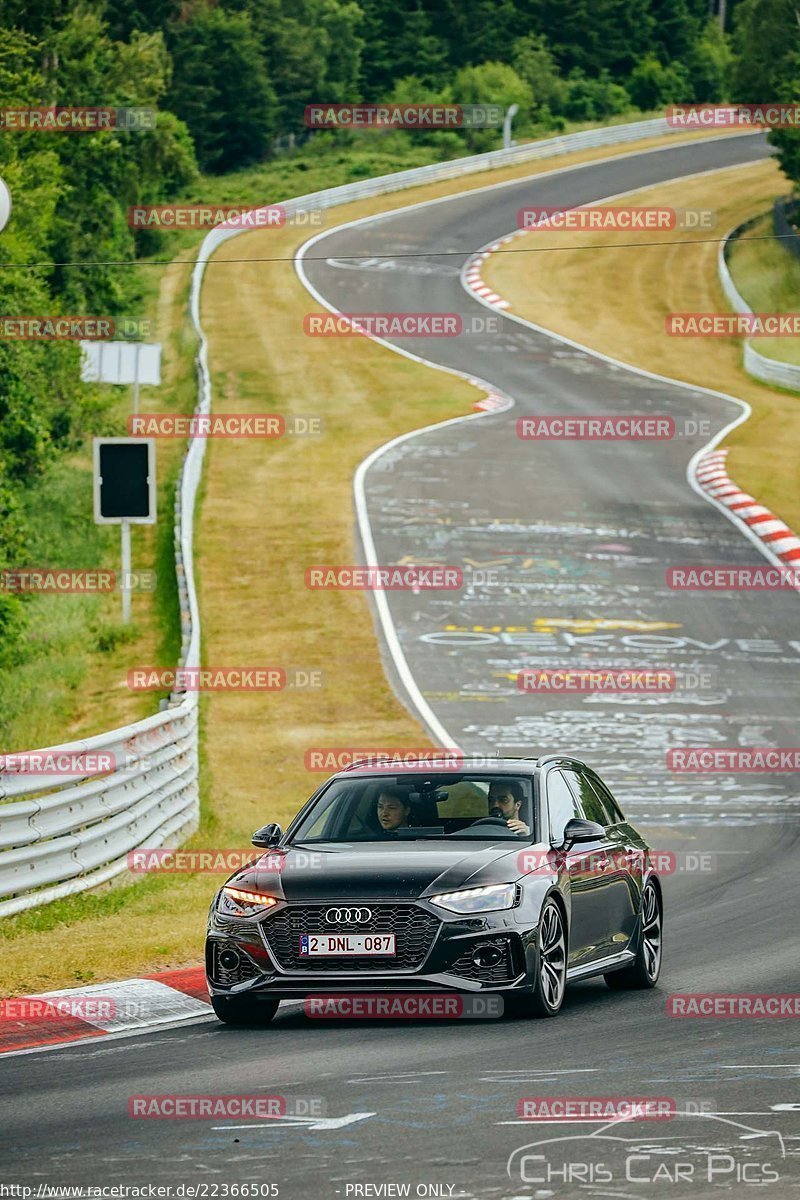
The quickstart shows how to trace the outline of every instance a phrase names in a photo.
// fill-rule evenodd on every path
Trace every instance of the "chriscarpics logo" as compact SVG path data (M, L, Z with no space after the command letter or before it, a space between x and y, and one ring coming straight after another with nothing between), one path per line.
M674 1112L668 1121L656 1129L640 1115L624 1115L589 1132L573 1121L573 1134L555 1135L542 1129L541 1136L514 1150L507 1160L507 1173L513 1184L531 1189L534 1195L573 1197L589 1188L594 1195L601 1188L606 1195L669 1196L678 1185L686 1189L685 1194L707 1195L718 1190L734 1190L737 1196L750 1189L778 1186L772 1194L786 1194L786 1150L782 1134L774 1129L762 1129L688 1105Z

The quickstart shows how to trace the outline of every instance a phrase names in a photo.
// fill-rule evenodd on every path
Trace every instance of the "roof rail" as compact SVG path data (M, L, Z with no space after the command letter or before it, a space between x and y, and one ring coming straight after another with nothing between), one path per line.
M537 761L537 765L542 766L549 762L558 761L568 761L577 763L583 766L587 765L582 758L568 752L563 752L559 753L552 753L540 756Z

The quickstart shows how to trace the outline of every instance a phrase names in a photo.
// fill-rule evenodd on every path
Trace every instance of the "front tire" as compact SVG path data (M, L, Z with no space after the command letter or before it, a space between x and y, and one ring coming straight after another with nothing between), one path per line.
M663 907L659 891L651 880L645 886L642 897L641 928L638 951L635 959L630 965L618 971L610 972L603 977L610 990L649 989L655 987L660 974L662 955Z
M256 1027L265 1026L271 1022L279 1007L279 1001L270 997L238 996L212 996L211 1001L212 1007L217 1017L224 1023L236 1026L247 1026Z
M522 1015L540 1018L550 1018L557 1015L562 1005L566 987L567 959L567 944L565 920L560 908L554 900L548 898L542 911L539 928L539 947L535 985L532 993L517 997Z

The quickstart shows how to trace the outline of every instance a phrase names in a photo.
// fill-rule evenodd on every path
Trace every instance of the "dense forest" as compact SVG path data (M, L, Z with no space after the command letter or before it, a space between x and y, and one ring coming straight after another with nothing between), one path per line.
M265 161L294 136L323 149L332 139L382 136L341 131L312 133L304 127L304 106L314 102L389 101L519 104L516 137L545 133L572 121L598 121L627 111L658 109L672 102L793 100L800 82L799 23L793 0L729 0L725 27L710 0L376 0L120 0L115 4L43 0L0 0L0 92L5 107L102 105L157 108L156 128L141 132L48 133L0 130L0 172L15 198L14 218L0 237L2 312L11 315L42 313L124 314L135 300L135 273L116 267L153 248L127 227L127 208L183 195L201 172L220 174ZM0 342L0 567L23 561L25 532L19 506L20 489L30 485L57 453L73 449L91 426L91 400L78 381L76 346ZM404 134L432 140L432 156L445 157L497 145L497 131ZM12 652L14 627L22 618L22 601L0 592L0 659ZM800 151L794 130L773 133L789 176L800 178Z

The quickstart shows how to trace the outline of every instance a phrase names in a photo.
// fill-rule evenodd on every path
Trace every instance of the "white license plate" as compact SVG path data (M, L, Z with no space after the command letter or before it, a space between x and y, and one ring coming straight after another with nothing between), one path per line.
M396 956L395 934L327 934L325 935L300 935L300 956Z

